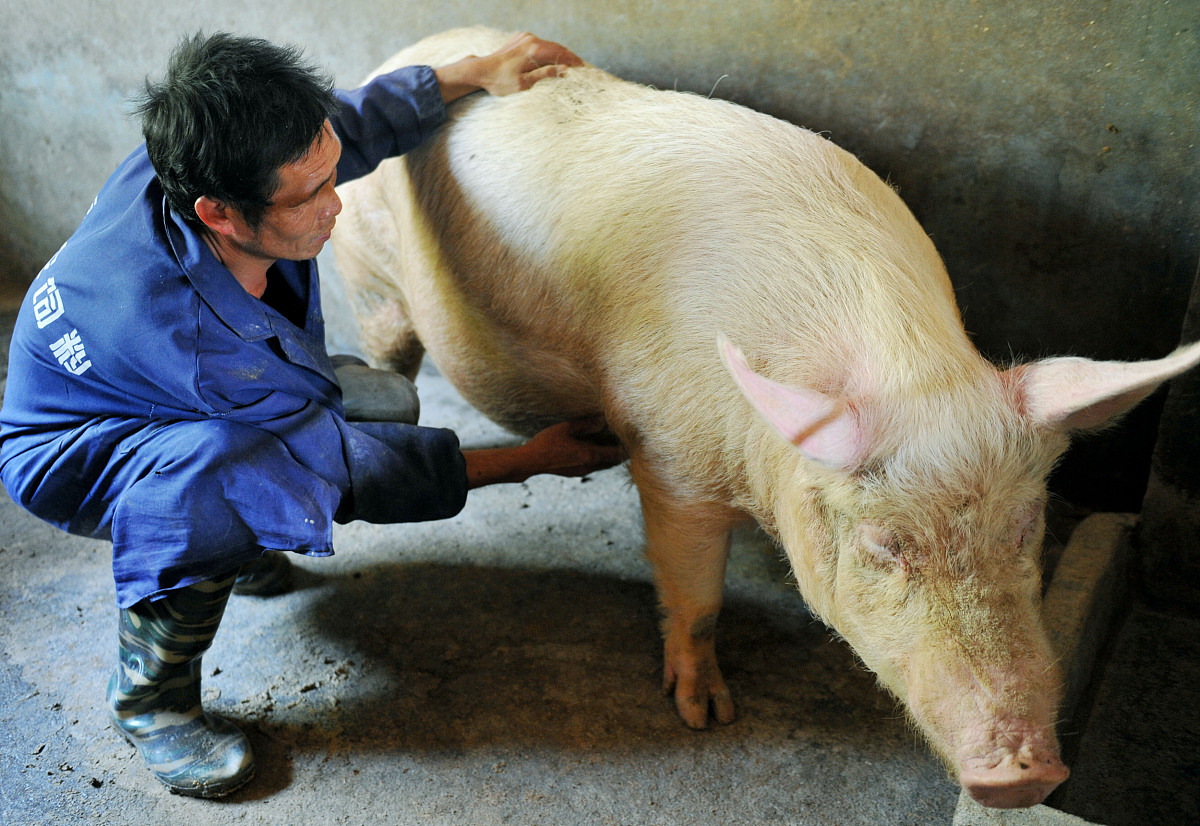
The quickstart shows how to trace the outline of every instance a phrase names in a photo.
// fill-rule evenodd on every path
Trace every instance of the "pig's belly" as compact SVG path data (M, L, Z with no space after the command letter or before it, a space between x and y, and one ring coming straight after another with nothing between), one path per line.
M438 311L424 313L426 320L441 316L441 323L418 324L419 334L428 354L438 369L468 403L491 420L511 431L527 436L561 420L604 413L605 391L597 371L582 366L584 360L575 348L563 348L553 335L525 329L518 338L476 318L472 324L457 323Z

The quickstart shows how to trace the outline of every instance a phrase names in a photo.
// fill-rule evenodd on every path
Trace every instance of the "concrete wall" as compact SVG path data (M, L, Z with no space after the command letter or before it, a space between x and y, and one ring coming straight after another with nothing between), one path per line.
M139 139L125 102L148 74L157 76L171 47L184 31L225 28L299 44L348 86L401 46L444 28L476 23L531 30L569 45L592 62L630 79L727 98L828 134L894 183L931 234L949 265L969 327L982 350L996 359L1063 352L1119 359L1162 355L1176 344L1197 262L1197 130L1200 66L1200 19L1196 0L1049 3L1040 1L913 0L901 3L822 0L746 0L742 3L566 0L448 0L426 4L349 0L336 4L307 0L254 4L217 0L196 4L125 0L104 4L62 0L7 0L0 40L0 285L21 290L76 225L109 172ZM1073 450L1056 483L1067 495L1095 506L1136 510L1144 483L1161 396L1117 431Z
M1197 423L1200 419L1200 371L1193 371L1174 380L1165 399L1135 544L1140 552L1139 572L1145 590L1159 600L1189 605L1200 610L1200 440L1197 436ZM1184 323L1184 339L1190 341L1200 339L1200 282L1199 278L1190 299Z

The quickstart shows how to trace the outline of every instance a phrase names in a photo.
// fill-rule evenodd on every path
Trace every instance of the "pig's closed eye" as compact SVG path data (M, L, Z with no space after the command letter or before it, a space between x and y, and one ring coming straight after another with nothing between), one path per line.
M868 559L883 567L906 567L900 543L893 532L882 527L871 523L862 523L858 529L858 544L866 553Z

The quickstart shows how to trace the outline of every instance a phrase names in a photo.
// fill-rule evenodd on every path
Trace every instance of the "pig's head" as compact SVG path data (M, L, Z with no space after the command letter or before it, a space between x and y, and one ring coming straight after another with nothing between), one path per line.
M905 704L913 720L975 799L987 806L1010 808L1038 804L1069 775L1060 757L1054 728L1062 681L1041 622L1041 557L1047 477L1075 430L1096 428L1133 406L1166 379L1200 362L1200 346L1182 349L1164 360L1138 363L1108 363L1056 358L1000 372L985 366L969 378L915 398L835 398L810 389L780 385L752 371L740 353L722 338L721 355L747 400L800 455L794 486L775 506L776 530L787 550L806 600Z

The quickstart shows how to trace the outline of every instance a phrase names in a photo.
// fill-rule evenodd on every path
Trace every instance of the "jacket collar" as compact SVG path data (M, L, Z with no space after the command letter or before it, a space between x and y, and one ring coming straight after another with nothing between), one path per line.
M164 223L174 256L194 288L217 316L243 340L256 341L271 337L274 333L265 307L242 287L228 270L213 254L197 230L169 207L164 196L162 206Z

